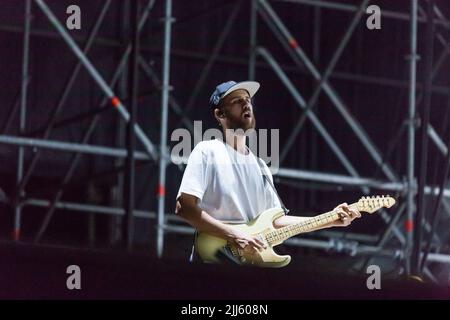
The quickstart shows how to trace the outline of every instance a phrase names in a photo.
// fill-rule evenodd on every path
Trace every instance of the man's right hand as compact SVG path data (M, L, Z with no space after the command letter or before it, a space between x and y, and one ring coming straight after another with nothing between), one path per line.
M225 224L209 215L209 214L201 209L198 205L199 199L192 195L182 193L176 204L176 213L183 218L196 229L201 232L205 232L222 238L246 252L253 252L264 249L266 245L256 237L251 236L233 228L229 225Z
M246 252L250 253L254 253L258 251L261 251L266 248L266 244L256 237L247 234L238 230L230 228L230 231L227 238L228 242L235 244L239 248L243 249Z

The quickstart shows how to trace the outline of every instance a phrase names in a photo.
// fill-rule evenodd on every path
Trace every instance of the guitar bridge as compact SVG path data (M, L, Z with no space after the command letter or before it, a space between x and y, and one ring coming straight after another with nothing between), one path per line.
M238 249L237 251L236 248L233 246L229 244L227 244L227 246L233 255L237 258L239 258L241 255Z
M243 253L243 250L240 248L236 248L236 247L229 244L227 244L227 246L235 258L239 260L241 264L242 263L245 263L247 260Z

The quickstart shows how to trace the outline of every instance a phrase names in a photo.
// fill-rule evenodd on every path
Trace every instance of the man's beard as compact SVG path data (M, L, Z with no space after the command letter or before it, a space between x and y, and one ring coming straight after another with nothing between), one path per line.
M241 117L237 119L228 118L228 128L233 130L237 130L240 129L244 131L251 129L255 129L256 125L256 120L253 113L249 122L245 118Z

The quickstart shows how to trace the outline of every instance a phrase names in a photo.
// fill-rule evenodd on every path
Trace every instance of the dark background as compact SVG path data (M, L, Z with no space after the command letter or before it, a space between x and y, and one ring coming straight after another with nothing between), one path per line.
M408 115L409 21L383 17L383 10L409 13L409 0L375 2L382 10L382 30L368 30L365 24L368 15L364 15L336 67L330 81L349 111L361 125L401 180L406 176L407 136L403 126ZM236 1L199 0L191 1L174 0L173 15L176 19L172 31L170 83L173 87L172 94L182 106L187 102ZM77 59L55 31L38 7L33 3L33 13L29 71L31 78L28 91L26 132L45 126ZM314 44L315 20L319 12L315 7L280 1L270 1L271 5L293 34L301 47L322 74L353 18L353 12L320 9L319 42ZM248 77L250 1L242 1L241 8L221 51L188 115L191 120L202 120L204 130L215 125L208 104L208 98L218 83L229 80L243 81ZM0 129L1 131L20 91L23 43L24 1L0 0ZM258 128L279 129L281 149L302 112L275 74L262 59L257 58L256 78L262 86L254 100ZM67 187L62 200L107 205L121 203L112 195L119 176L113 173L115 163L112 158L84 155L73 180ZM109 216L57 211L42 241L47 242L86 246L111 247L112 220ZM277 185L280 195L294 214L311 215L330 210L339 202L356 202L362 194L357 187L341 187L279 178ZM108 83L123 51L129 32L124 14L126 1L114 0L101 27L97 40L87 56ZM326 95L322 93L315 108L320 119L362 177L370 177L386 181L386 178ZM344 174L348 173L308 120L281 167ZM26 190L27 197L50 199L55 192L72 156L69 152L42 151L39 163ZM307 102L317 83L305 68L297 68L265 23L258 17L258 45L268 48ZM158 144L161 124L160 91L142 71L139 76L138 122L152 142ZM164 2L157 0L141 35L141 53L161 78ZM58 118L63 119L98 108L103 95L101 91L83 68ZM99 0L81 1L46 1L61 23L65 24L67 5L76 4L81 8L82 28L69 32L82 47L104 2ZM447 139L448 76L449 62L445 60L433 82L431 122L441 136ZM158 165L152 162L137 164L136 200L138 209L157 211ZM124 122L112 107L104 111L90 144L124 147ZM0 145L0 187L12 197L17 161L17 147ZM50 139L74 142L79 142L89 123L88 119L53 130ZM154 251L154 220L136 219L136 241L146 250ZM22 239L29 240L34 236L43 216L43 209L25 207L23 215ZM167 171L166 212L174 212L175 198L182 175L176 166L170 164ZM350 231L378 235L385 226L375 214L353 224ZM177 234L167 234L168 254L188 255L191 239ZM425 23L418 23L418 93L420 97L424 75ZM13 224L13 213L10 207L1 204L0 219L1 236L9 239ZM430 142L428 183L433 183L433 178L442 166L442 156ZM169 108L169 133L183 125L177 115ZM450 16L449 1L435 1L445 16ZM435 29L447 40L450 36L448 29L438 24ZM6 134L18 135L18 116ZM126 91L116 86L115 91L127 106ZM435 40L435 58L442 52L443 46ZM352 74L366 77L366 81L351 79ZM26 160L30 159L32 149L26 147ZM346 1L341 3L359 5L361 1ZM427 2L419 1L424 9ZM416 146L416 160L420 153ZM392 194L402 200L400 194Z

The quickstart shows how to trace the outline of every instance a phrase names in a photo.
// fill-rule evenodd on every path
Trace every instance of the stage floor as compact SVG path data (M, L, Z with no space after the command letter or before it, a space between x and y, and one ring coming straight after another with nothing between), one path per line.
M262 269L243 267L190 264L185 260L158 259L141 254L40 245L2 241L0 245L0 272L2 280L0 284L0 299L180 299L184 300L199 299L265 299L275 300L290 299L450 299L450 287L439 287L414 281L381 281L381 290L369 290L366 285L367 277L354 277L320 273L307 268L302 269L295 265L279 269ZM67 272L67 268L73 264L80 268L80 289L69 290L67 286L68 278L75 274Z

